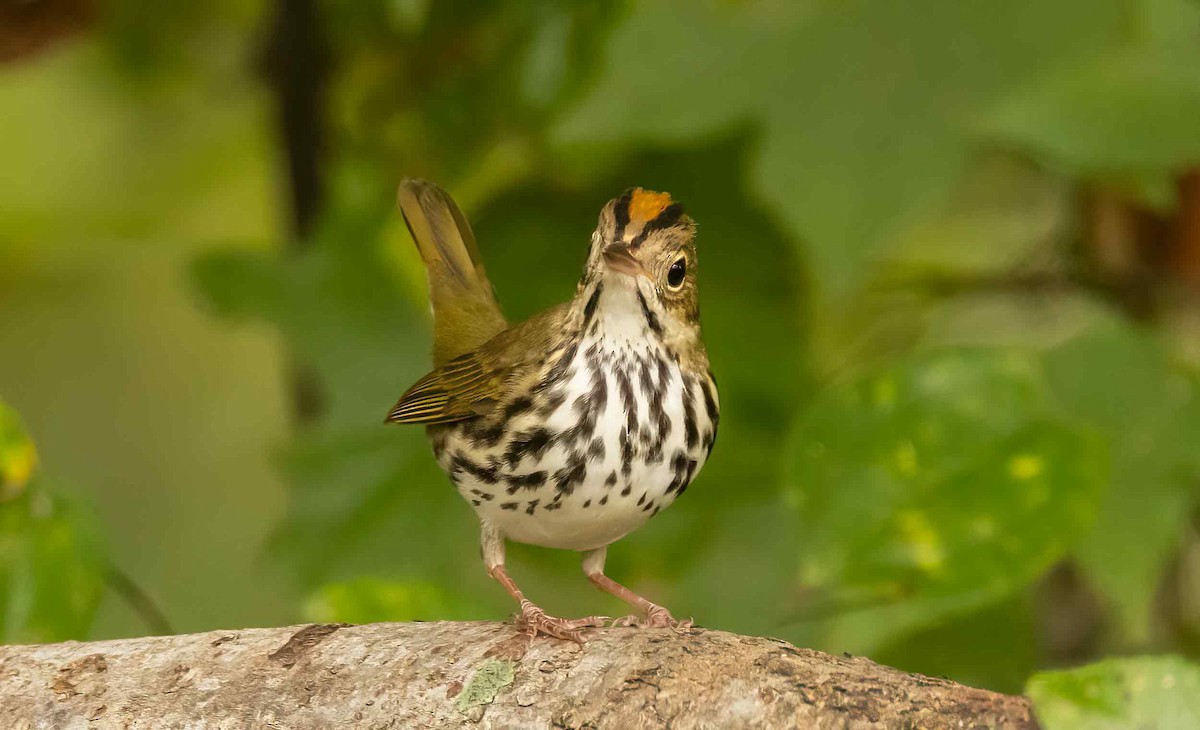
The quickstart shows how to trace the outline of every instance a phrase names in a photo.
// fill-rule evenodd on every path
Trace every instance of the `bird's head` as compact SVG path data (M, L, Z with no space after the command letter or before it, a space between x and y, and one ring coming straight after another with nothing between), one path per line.
M636 300L639 308L645 306L665 332L658 333L665 338L694 337L698 340L699 310L696 276L695 224L683 211L683 207L667 194L635 188L608 203L602 211L594 234L587 266L581 286L581 292L598 284L608 289L613 298L603 298L613 306L619 305L618 297Z

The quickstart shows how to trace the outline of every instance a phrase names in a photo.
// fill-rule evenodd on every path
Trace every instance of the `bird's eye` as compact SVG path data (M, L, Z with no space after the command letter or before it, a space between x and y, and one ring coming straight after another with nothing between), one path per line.
M670 267L667 274L667 284L672 289L677 289L681 287L684 281L686 274L686 258L680 257L673 262Z

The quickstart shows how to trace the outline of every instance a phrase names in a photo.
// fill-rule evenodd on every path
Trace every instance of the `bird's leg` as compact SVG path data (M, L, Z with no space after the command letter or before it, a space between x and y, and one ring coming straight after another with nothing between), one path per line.
M692 619L680 621L675 619L668 609L652 602L606 576L603 571L606 558L606 546L584 553L583 570L588 578L597 588L619 598L645 614L644 618L637 616L629 616L618 620L615 625L655 628L688 628L692 626Z
M508 574L505 568L505 545L503 536L490 523L484 522L482 526L481 539L482 555L490 577L500 583L505 589L520 605L520 615L517 623L533 637L544 634L558 638L583 643L581 628L602 627L610 621L609 617L595 616L571 620L549 616L539 607L527 599Z

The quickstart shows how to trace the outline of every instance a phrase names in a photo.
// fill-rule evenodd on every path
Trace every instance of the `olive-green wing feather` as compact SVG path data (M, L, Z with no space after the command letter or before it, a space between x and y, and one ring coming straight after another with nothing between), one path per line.
M483 414L499 400L508 368L496 369L486 367L478 351L454 359L420 379L403 395L389 413L386 422L393 423L448 423Z
M485 414L498 404L509 402L515 393L523 392L549 367L553 366L565 351L565 345L570 339L567 319L572 305L568 302L547 310L497 335L476 350L456 357L423 377L408 389L389 413L386 423L449 423Z

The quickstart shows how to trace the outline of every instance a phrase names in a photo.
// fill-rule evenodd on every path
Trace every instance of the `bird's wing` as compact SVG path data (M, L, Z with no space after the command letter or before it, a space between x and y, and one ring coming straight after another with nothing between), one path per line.
M483 414L500 399L506 377L511 369L507 367L488 367L478 350L458 357L424 376L403 394L386 418L388 423L450 423Z
M551 308L499 334L477 349L453 359L424 376L408 389L389 413L386 423L449 423L485 414L499 403L505 403L539 377L541 372L562 357L565 342L571 338L564 331L571 303L567 302Z

